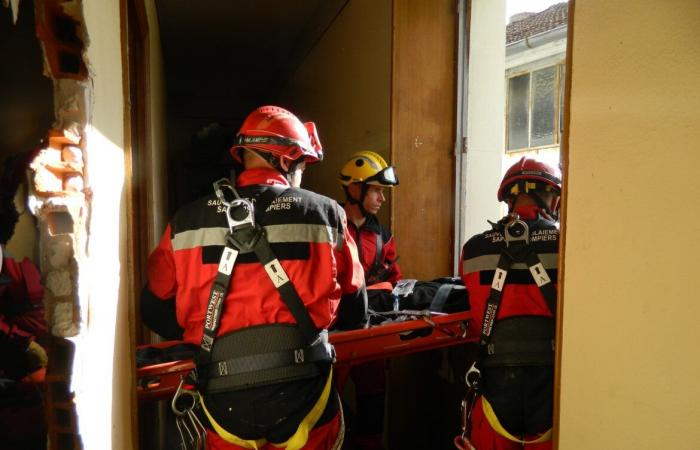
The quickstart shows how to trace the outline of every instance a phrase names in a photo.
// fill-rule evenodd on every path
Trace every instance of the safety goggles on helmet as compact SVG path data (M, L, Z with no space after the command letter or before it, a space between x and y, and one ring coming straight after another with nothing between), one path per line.
M375 174L365 179L363 183L375 185L390 186L398 185L399 183L398 177L395 170L394 166L388 166L381 170Z

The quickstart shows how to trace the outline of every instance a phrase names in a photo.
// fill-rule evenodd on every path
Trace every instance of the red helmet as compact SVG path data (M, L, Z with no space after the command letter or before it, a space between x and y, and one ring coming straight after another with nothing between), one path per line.
M516 195L520 193L527 193L530 189L535 190L552 189L559 195L561 191L561 172L557 169L545 163L530 157L524 156L517 162L510 167L504 176L499 188L497 197L499 201L505 201L508 197Z
M261 106L248 115L241 127L230 150L232 155L236 160L241 161L237 150L244 148L254 149L273 155L281 160L286 159L292 162L302 158L308 163L316 163L323 159L322 147L318 137L315 124L311 122L302 123L294 114L282 108L275 106Z

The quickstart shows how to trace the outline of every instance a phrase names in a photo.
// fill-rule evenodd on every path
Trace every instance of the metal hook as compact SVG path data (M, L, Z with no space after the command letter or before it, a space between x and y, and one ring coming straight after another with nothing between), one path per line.
M215 193L217 197L225 206L229 207L233 202L226 201L226 197L224 192L224 188L228 189L232 193L234 197L234 201L240 197L237 191L231 184L229 180L225 178L221 178L213 183Z
M191 409L186 412L189 418L197 437L196 442L196 449L204 449L204 443L205 445L207 431L195 413Z
M178 416L183 416L187 411L192 409L196 406L197 402L197 394L190 390L184 388L184 378L181 378L181 380L171 402L171 408L174 413ZM187 408L179 409L177 405L178 400L184 395L191 397L192 404Z

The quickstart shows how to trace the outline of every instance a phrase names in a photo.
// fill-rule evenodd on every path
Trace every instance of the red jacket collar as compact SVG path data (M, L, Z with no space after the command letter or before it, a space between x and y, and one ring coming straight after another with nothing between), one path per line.
M251 169L247 169L240 173L236 181L236 185L242 187L253 185L276 185L291 186L283 174L272 168L253 168Z

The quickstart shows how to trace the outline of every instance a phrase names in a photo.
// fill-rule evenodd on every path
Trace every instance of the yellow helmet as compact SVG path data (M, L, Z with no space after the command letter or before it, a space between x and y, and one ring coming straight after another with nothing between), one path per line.
M345 163L340 172L339 181L343 186L348 186L353 183L361 183L391 187L399 184L398 178L395 170L393 166L389 166L383 158L377 153L370 151L358 151Z

